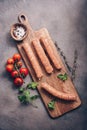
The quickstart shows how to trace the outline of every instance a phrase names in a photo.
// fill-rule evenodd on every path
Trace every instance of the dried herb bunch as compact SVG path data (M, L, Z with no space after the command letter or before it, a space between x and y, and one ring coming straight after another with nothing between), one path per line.
M71 73L72 77L72 79L73 81L76 77L76 71L78 66L77 65L78 53L76 49L74 52L74 60L72 70L72 75Z
M58 51L62 57L68 70L70 71L68 72L72 72L72 68L70 67L66 57L64 53L58 45L56 41L55 44L55 45Z
M74 52L74 57L73 66L72 67L70 66L64 53L58 45L56 41L55 44L55 45L58 51L62 57L69 72L70 72L72 81L75 80L76 76L77 65L78 53L76 49Z

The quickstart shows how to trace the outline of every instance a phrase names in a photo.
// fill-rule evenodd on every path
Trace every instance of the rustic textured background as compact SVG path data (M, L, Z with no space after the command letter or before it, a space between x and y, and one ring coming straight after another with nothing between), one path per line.
M14 1L8 0L0 0L0 130L55 130L87 130L87 75L87 23L87 1L85 0L12 0ZM7 58L12 56L14 53L18 52L15 43L10 37L9 33L10 27L13 23L17 22L17 17L20 12L25 12L28 17L32 27L36 30L41 28L42 27L46 27L50 33L54 41L57 41L58 44L62 49L67 57L68 60L70 65L72 65L73 61L74 50L77 49L79 54L78 65L77 76L75 81L74 82L77 90L81 98L82 102L82 106L77 109L66 114L61 117L54 120L49 117L41 100L39 98L36 102L38 106L38 109L35 108L30 105L31 106L26 106L20 105L20 104L17 98L17 91L14 87L10 77L6 72L5 69L5 65ZM25 81L28 82L32 79L28 76ZM33 92L36 93L38 92Z

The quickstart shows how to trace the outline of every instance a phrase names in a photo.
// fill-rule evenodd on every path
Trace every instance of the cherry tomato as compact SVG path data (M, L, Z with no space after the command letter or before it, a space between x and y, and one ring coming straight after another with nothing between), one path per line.
M9 64L7 65L6 66L6 70L11 73L14 69L14 68L13 64Z
M19 75L18 71L14 70L11 74L12 77L15 78L19 76Z
M24 79L28 74L28 69L26 68L22 68L21 67L20 72Z
M16 64L18 68L18 69L22 67L22 62L20 61L19 60Z
M14 64L14 62L13 58L9 58L7 61L7 64Z
M21 57L20 54L14 54L13 58L15 62L16 62L20 61Z
M14 83L16 86L21 86L23 83L23 79L18 77L19 78L15 78Z

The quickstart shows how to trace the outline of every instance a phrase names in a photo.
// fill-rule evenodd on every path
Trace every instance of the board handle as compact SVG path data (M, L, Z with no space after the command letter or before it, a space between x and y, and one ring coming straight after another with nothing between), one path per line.
M28 23L28 19L26 15L22 13L20 14L19 14L18 18L19 22L21 22L23 24L27 24Z
M18 15L18 18L19 22L27 26L27 27L29 31L29 33L32 33L33 31L31 25L29 24L28 17L24 14L22 13Z

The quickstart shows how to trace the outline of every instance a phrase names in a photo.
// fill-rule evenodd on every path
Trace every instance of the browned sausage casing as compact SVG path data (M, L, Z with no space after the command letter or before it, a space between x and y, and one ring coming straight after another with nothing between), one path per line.
M33 45L38 56L41 61L41 62L43 65L47 73L49 73L49 74L53 72L53 70L52 66L49 61L44 51L44 50L41 45L38 39L36 39L32 41L32 45Z
M61 92L57 90L48 84L49 83L43 82L45 83L41 83L41 88L42 88L48 92L49 93L58 98L63 100L72 101L76 100L76 96L68 93Z
M50 58L54 65L56 69L61 69L61 66L57 59L57 57L56 57L52 48L50 45L51 40L50 40L46 38L41 37L41 39L40 40L44 47Z
M35 72L38 79L40 79L43 75L41 68L33 52L31 48L28 44L25 44L23 47L24 50L33 68Z

